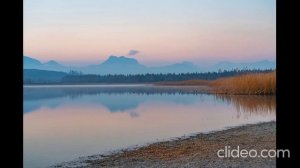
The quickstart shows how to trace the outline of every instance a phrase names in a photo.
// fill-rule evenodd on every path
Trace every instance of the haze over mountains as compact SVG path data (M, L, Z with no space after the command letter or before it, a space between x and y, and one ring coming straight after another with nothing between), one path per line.
M260 70L269 69L275 69L276 65L275 61L262 60L262 61L243 63L221 62L209 67L205 67L198 66L192 63L187 61L170 65L157 67L151 67L140 64L136 59L123 56L110 56L108 59L101 63L84 67L66 66L59 63L53 60L43 63L36 59L24 55L24 69L33 69L55 71L68 72L71 70L79 71L85 74L97 74L101 75L110 74L134 74L157 73L186 73L199 72L218 71L219 69L224 70L231 70L236 68L241 69L262 69Z

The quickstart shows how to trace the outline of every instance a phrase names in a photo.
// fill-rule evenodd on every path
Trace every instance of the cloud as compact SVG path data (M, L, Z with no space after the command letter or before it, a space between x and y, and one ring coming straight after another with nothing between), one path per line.
M127 54L132 56L138 54L140 52L137 50L131 50L128 52L129 53Z

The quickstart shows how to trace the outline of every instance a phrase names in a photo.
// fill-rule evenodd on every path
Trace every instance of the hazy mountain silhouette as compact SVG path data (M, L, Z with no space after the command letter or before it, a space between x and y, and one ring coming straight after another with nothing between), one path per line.
M97 74L101 75L110 74L131 74L160 73L180 73L197 72L218 71L219 69L224 70L230 70L238 68L239 69L262 69L260 70L269 69L275 69L276 65L275 61L270 61L266 60L254 62L242 63L225 62L221 62L210 67L202 68L190 62L186 61L179 63L164 66L156 67L150 67L140 64L136 59L123 56L110 56L108 59L101 63L84 67L69 67L62 65L57 62L53 60L42 64L39 60L31 58L27 56L24 56L24 69L35 69L55 71L69 72L70 70L74 70L79 71L85 74Z
M124 56L116 57L118 56L110 56L107 60L102 63L101 65L124 65L122 64L127 65L139 65L138 61L137 60L132 58L128 58Z
M53 60L51 60L47 62L43 65L50 66L63 66L61 65L57 62Z
M198 67L192 63L187 61L180 63L178 63L161 67L153 68L152 67L152 72L155 73L186 73L191 72L189 73L194 72L202 72L202 70Z
M43 65L39 60L31 58L31 57L24 56L23 59L24 69L38 69L43 68Z
M227 61L224 61L216 64L209 70L215 71L219 69L225 70L229 70L237 68L240 69L275 69L276 67L276 62L274 61L273 61L264 60L255 62L241 63L235 63Z
M140 64L137 60L132 58L128 58L124 56L116 57L118 56L110 56L107 60L102 63L95 65L88 66L81 69L82 72L88 74L134 74L145 73L149 72L150 69Z
M23 59L24 65L24 69L36 69L43 70L58 71L67 72L73 69L77 69L73 67L68 67L60 64L57 62L53 60L51 60L45 63L41 63L39 60L26 56L24 56Z

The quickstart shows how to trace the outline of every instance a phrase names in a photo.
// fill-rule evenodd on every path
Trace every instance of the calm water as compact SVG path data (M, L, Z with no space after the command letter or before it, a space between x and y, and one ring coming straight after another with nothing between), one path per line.
M92 155L111 151L157 141L199 132L204 132L223 129L229 127L251 123L276 120L275 109L275 96L223 96L217 97L213 95L209 95L195 92L195 87L186 87L183 89L176 87L158 87L147 85L119 85L113 86L28 86L24 87L24 167L29 168L46 167L60 162L72 160L81 156Z

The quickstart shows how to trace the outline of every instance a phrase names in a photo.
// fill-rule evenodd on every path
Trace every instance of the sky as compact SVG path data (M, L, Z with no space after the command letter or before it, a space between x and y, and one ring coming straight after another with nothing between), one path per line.
M195 63L227 61L242 62L262 60L275 60L276 54L276 0L270 0L24 0L24 55L38 59L43 62L52 60L71 65L82 65L102 62L111 55L122 55L138 59L141 63L149 65L157 65L187 61L191 61Z

